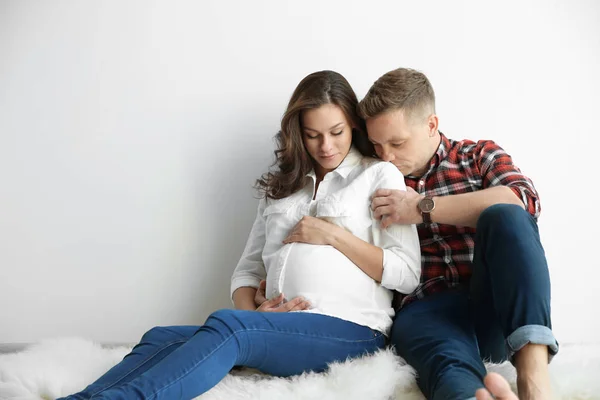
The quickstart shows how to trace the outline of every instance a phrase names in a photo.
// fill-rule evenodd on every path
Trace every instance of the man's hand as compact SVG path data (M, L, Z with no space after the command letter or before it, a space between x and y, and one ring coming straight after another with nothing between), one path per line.
M286 244L296 242L320 245L332 245L334 236L336 231L341 228L334 224L323 220L322 219L309 216L304 216L292 230L288 236L282 242Z
M299 311L311 308L310 307L310 303L301 297L297 297L291 300L292 301L285 302L284 294L282 292L280 295L272 299L264 301L257 309L256 311L263 312L282 312Z
M487 389L481 389L477 390L476 395L476 400L493 400L494 398L497 400L518 400L518 398L511 389L507 381L500 375L496 373L490 373L484 378L484 383Z
M381 221L381 225L384 229L393 224L418 224L423 222L422 216L418 210L418 204L422 196L408 186L406 191L387 189L380 189L376 191L372 197L371 208L374 212L374 217Z

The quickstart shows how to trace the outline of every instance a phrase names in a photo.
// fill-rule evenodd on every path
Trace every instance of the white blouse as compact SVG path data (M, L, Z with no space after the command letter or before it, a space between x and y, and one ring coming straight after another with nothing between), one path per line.
M240 287L258 287L260 280L267 278L266 294L269 299L283 292L288 300L301 295L311 303L311 309L303 311L323 314L347 320L388 334L394 313L391 303L393 289L406 294L412 292L419 283L421 268L419 239L415 225L392 225L386 229L381 228L379 221L374 218L370 206L372 194L379 188L406 190L403 176L394 165L363 156L354 147L337 169L325 175L314 197L316 178L314 171L308 174L305 187L288 197L279 200L261 199L256 218L244 251L231 279L231 294ZM301 218L307 215L321 218L346 229L359 238L383 249L383 274L381 283L377 283L342 253L331 246L299 243L283 244L284 240Z

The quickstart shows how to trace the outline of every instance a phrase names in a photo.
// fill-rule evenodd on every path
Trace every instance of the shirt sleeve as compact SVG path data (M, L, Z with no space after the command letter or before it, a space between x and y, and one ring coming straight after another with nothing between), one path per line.
M256 217L244 250L242 255L233 273L231 280L230 293L230 297L233 298L233 294L239 287L251 287L258 288L261 280L266 279L266 270L262 258L262 254L265 243L265 218L263 215L266 205L266 199L262 198L259 203Z
M479 141L476 146L474 152L474 156L482 179L483 189L501 185L509 187L523 203L527 212L531 214L536 220L539 216L541 211L541 206L539 196L531 180L522 173L518 167L514 165L511 156L505 152L502 148L492 141Z
M380 221L373 219L372 229L374 245L383 248L383 273L381 283L383 287L405 294L413 292L417 287L420 281L421 269L421 255L419 238L415 225L392 224L386 229L381 228ZM382 163L372 191L379 189L390 189L406 191L404 178L400 171L392 163Z

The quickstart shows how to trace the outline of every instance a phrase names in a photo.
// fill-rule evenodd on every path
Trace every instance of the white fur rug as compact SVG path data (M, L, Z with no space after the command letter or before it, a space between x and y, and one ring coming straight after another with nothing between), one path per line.
M332 365L327 373L319 374L310 373L289 379L268 377L249 370L230 374L215 388L201 396L196 400L214 400L221 399L238 400L255 399L266 400L275 399L298 400L310 399L329 400L345 399L398 400L424 400L415 383L414 370L388 350L369 357ZM126 347L106 349L90 341L78 338L65 338L44 341L18 353L0 355L0 400L27 400L54 399L80 390L122 359L130 348ZM573 400L600 399L600 345L565 345L550 366L556 398ZM499 372L514 384L514 369L509 363L499 365L489 365L487 369Z

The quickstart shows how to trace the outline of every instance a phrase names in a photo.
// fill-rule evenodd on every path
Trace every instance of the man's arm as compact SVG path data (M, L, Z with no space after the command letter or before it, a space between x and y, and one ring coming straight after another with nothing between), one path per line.
M435 202L435 209L430 213L432 221L439 224L445 224L459 226L476 227L477 221L483 210L492 205L502 203L515 204L524 208L524 204L508 186L497 186L473 192L454 195L432 197ZM397 190L383 189L377 190L373 197L372 206L374 210L374 216L379 219L383 216L382 226L386 228L393 224L419 224L423 222L423 218L418 208L419 201L424 197L409 187L406 192Z
M505 186L496 186L474 192L447 196L433 197L435 204L435 209L430 213L432 221L439 224L444 224L471 227L476 227L477 221L481 213L487 208L496 204L514 204L519 206L525 208L523 203L509 187ZM420 222L422 222L422 216L417 212ZM418 200L422 197L418 195ZM415 203L415 210L417 208Z
M480 214L487 208L496 204L515 204L521 206L536 219L540 213L540 206L539 197L530 179L523 175L519 169L513 164L512 159L503 149L491 141L480 141L473 149L469 157L473 170L478 173L482 181L482 188L473 192L434 197L435 207L431 214L432 221L441 224L460 226L475 227ZM373 197L372 206L375 215L378 219L383 216L382 225L386 227L392 224L418 224L424 222L417 206L423 196L408 188L407 192L388 190L384 189L376 191Z

